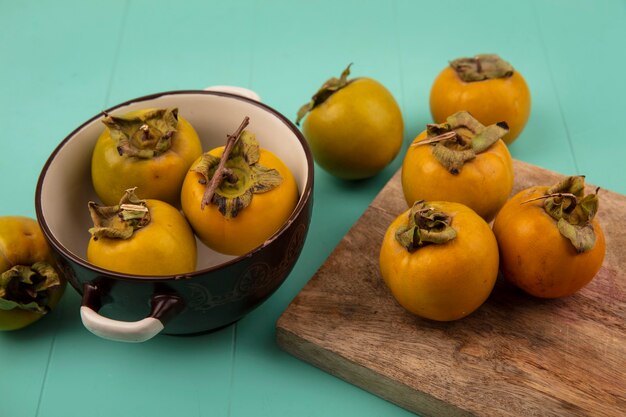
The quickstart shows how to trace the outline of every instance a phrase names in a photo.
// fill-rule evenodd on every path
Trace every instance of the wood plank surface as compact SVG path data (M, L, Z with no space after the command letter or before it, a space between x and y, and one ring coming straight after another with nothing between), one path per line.
M399 171L388 183L310 281L295 298L277 322L277 341L285 351L326 371L420 415L543 416L581 415L622 416L626 414L626 258L626 236L622 225L626 223L626 197L606 190L601 191L601 205L598 217L607 238L607 253L601 270L589 285L572 296L555 300L541 300L528 296L499 278L491 296L479 310L461 321L440 323L417 318L398 305L379 276L378 253L383 234L393 218L408 208L402 198ZM514 161L516 177L513 193L530 186L555 183L562 175L519 161Z

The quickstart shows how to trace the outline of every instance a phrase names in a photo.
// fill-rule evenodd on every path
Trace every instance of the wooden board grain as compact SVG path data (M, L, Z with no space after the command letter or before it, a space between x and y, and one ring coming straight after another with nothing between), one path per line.
M607 253L601 270L591 283L573 296L555 300L541 300L528 296L499 279L490 298L478 311L457 322L441 323L420 319L408 313L397 304L384 284L378 270L378 253L383 234L393 219L407 208L402 196L399 172L385 187L279 319L277 323L277 341L284 350L330 373L423 416L477 415L482 416L626 416L626 245L626 197L609 191L601 191L601 206L598 216L607 238ZM561 175L515 160L514 165L516 176L514 193L529 186L557 182Z

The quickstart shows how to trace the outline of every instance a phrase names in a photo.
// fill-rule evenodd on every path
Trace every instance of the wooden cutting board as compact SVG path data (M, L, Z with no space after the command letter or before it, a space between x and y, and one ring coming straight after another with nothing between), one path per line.
M439 323L414 317L399 306L382 281L378 266L379 247L384 233L393 218L407 209L401 190L400 175L396 173L310 281L288 307L277 322L277 341L284 350L328 372L422 416L478 415L483 416L563 416L567 415L626 416L626 196L601 190L601 205L598 217L606 235L607 252L603 266L591 284L572 296L556 300L541 300L530 297L499 279L490 298L478 311L457 322ZM516 181L513 193L533 185L556 183L561 175L515 160Z

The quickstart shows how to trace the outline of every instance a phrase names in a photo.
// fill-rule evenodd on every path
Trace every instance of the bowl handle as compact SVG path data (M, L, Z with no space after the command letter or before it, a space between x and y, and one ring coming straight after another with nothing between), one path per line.
M83 287L83 294L80 312L83 325L93 334L106 339L125 342L140 342L147 341L161 332L167 322L184 308L184 302L181 297L171 294L154 294L151 299L151 310L149 316L138 321L129 322L111 319L97 313L101 306L100 291L96 285L86 282Z
M245 97L256 101L261 102L260 96L255 92L249 89L241 87L236 86L220 85L213 86L207 87L203 90L208 91L212 91L225 92L236 95Z

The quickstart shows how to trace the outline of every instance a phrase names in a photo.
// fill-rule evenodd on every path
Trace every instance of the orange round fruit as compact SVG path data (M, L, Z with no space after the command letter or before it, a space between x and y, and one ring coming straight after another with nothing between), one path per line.
M430 108L433 119L436 123L441 123L450 115L459 111L467 111L483 123L488 125L503 121L508 124L510 131L503 139L506 144L511 144L522 132L529 118L531 109L531 97L529 88L521 73L496 55L479 55L473 58L462 58L452 61L436 78L431 88L430 97Z
M511 156L506 145L499 137L506 133L506 129L499 125L483 126L463 111L449 117L446 123L439 125L431 125L415 139L408 149L403 160L401 178L403 193L409 206L418 200L459 202L471 208L487 221L491 221L510 195L513 186L514 174ZM485 136L492 135L488 146L480 145ZM448 135L449 139L438 141L443 135Z
M591 282L600 269L605 255L606 243L603 231L593 213L584 214L595 196L576 196L577 203L571 214L562 215L562 208L565 203L571 209L571 198L547 197L556 191L546 186L536 186L521 191L511 198L499 212L494 222L493 230L498 242L501 263L500 267L503 275L509 282L534 296L542 298L558 298L573 294ZM570 218L577 224L573 225L569 224ZM581 204L582 198L586 198L586 202Z
M271 151L259 147L252 133L244 131L238 143L246 145L236 149L230 154L225 166L234 174L235 181L224 180L220 183L210 203L203 204L204 194L224 151L224 147L215 148L202 156L192 166L185 177L181 194L182 209L196 234L205 245L218 252L230 255L242 255L261 245L284 225L295 208L299 197L298 188L294 177L288 167ZM254 147L255 158L244 157L243 153Z
M131 188L125 195L117 206L101 207L94 203L89 204L95 227L89 231L93 234L87 246L87 260L96 266L116 272L144 276L163 276L184 274L193 272L196 267L197 254L195 237L191 228L179 210L167 203L154 199L139 200Z
M128 189L137 187L144 198L153 199L166 202L176 207L180 206L180 192L183 180L190 165L202 152L201 142L195 130L187 120L178 114L178 109L143 109L120 116L107 115L103 120L106 127L98 139L93 151L91 167L92 181L96 194L105 205L110 206L117 204Z
M43 317L57 305L65 291L66 281L52 254L51 250L37 222L29 217L15 216L0 216L0 330L15 330L23 328L37 321Z
M349 66L339 79L334 78L326 82L309 103L302 107L298 115L298 122L306 115L302 129L304 135L311 148L314 158L318 165L331 174L339 178L350 180L372 177L389 165L399 152L403 141L403 121L400 109L392 94L378 81L365 77L348 80Z
M424 318L440 321L450 321L463 318L479 308L490 295L495 284L498 272L498 247L494 236L488 224L471 209L459 203L447 202L423 202L416 202L411 209L397 217L388 228L382 242L379 261L383 279L398 303L411 313Z

